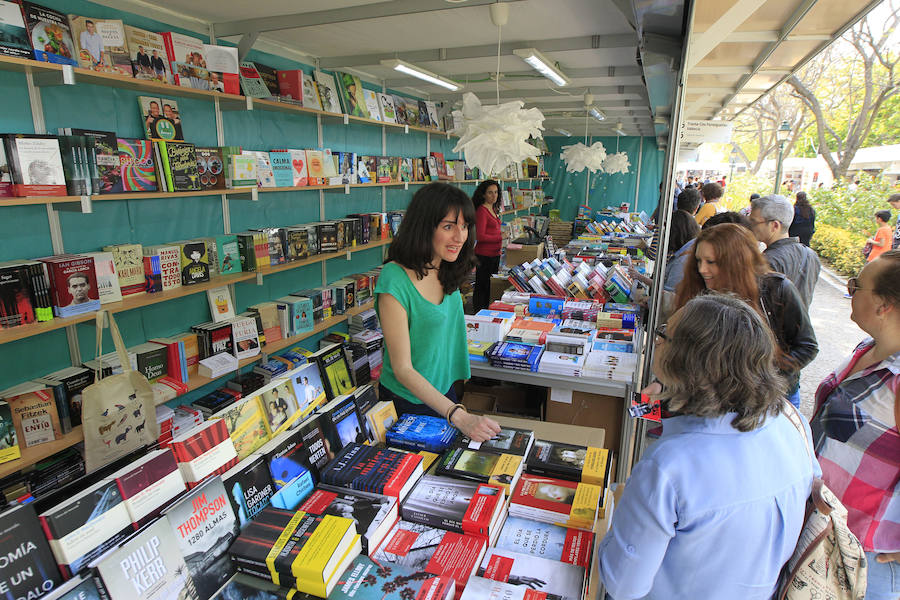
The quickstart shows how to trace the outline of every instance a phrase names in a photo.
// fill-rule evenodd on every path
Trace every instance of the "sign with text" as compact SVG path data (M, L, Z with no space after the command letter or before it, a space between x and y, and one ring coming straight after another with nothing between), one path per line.
M681 122L679 130L680 143L684 144L717 143L728 143L731 141L733 124L729 121L714 121L689 120Z

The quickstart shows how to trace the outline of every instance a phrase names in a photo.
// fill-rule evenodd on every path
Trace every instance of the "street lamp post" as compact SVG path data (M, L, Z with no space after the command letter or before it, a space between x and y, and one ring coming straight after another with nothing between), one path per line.
M783 153L785 144L791 132L790 125L786 119L781 124L776 131L776 139L779 144L779 151L778 156L774 190L774 194L779 194L783 165Z
M729 158L730 172L728 182L730 184L733 178L734 170L738 161L738 152L736 148L733 148Z

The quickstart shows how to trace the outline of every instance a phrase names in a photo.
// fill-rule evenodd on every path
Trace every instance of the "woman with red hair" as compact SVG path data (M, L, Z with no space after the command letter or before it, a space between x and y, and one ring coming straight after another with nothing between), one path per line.
M777 342L776 363L788 383L788 398L795 406L799 406L799 374L801 369L811 362L818 352L817 342L805 307L797 289L784 275L771 271L768 263L758 248L757 240L747 228L736 224L724 223L701 231L696 239L694 250L687 260L683 279L676 290L675 309L681 308L691 299L710 290L733 294L747 302L768 322Z

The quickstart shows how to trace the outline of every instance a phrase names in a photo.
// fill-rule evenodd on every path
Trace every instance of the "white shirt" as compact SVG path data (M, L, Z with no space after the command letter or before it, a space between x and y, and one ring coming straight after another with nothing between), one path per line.
M95 63L100 63L104 45L103 39L100 34L96 32L92 34L86 30L80 34L80 43L82 49L88 51Z

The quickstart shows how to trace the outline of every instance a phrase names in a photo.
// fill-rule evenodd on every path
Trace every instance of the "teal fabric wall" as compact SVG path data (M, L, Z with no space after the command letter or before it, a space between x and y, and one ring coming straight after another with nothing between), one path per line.
M629 173L612 175L603 173L589 174L587 170L577 173L567 173L565 163L560 157L563 147L585 142L583 137L545 137L551 155L545 157L545 167L551 179L544 184L545 193L555 198L554 209L559 209L562 220L573 220L580 204L588 204L594 211L610 206L618 207L623 202L629 203L633 212L644 210L650 215L656 207L659 196L659 186L663 172L664 153L658 150L654 138L626 137L590 137L587 146L597 141L602 142L608 154L618 151L626 152L630 162ZM635 193L638 189L638 200L635 206ZM588 197L585 203L586 184L588 188ZM640 172L637 171L640 157Z
M108 244L135 242L147 245L218 234L224 231L221 198L207 197L93 202L94 214L59 212L66 252L95 251ZM41 88L47 130L54 133L59 126L112 130L122 137L143 137L137 102L138 92L85 84ZM314 116L263 111L228 111L223 114L226 143L260 151L280 147L317 147L317 122ZM201 293L115 315L127 346L155 337L173 334L210 318L206 295ZM64 329L0 345L0 390L71 364ZM231 231L239 231L252 227L292 224L319 220L319 191L304 191L260 194L257 202L230 196ZM52 254L46 206L0 207L0 260L37 257ZM266 277L262 286L246 281L235 286L236 308L241 312L249 305L323 283L321 265L315 264ZM0 71L0 95L4 100L0 118L0 132L34 132L24 74ZM362 154L381 154L382 129L354 123L345 127L339 119L326 119L323 124L324 146L336 151L352 151ZM186 140L202 145L217 145L213 102L173 96L179 104ZM383 194L379 187L325 192L325 218L341 217L349 213L381 211ZM41 3L61 11L103 18L118 18L129 24L157 31L177 30L169 25L81 0L47 0ZM380 248L354 254L351 261L339 257L326 262L328 281L372 268L382 262ZM427 150L427 134L420 132L403 133L392 128L386 132L387 155L424 156ZM387 210L405 208L418 185L408 188L387 188ZM92 324L77 325L83 361L95 356L94 330ZM309 71L312 67L254 51L248 58L278 68L302 68ZM450 149L456 141L432 135L431 151L443 151L447 157L457 157ZM221 380L177 400L186 403L222 384ZM301 341L301 346L316 348L317 337ZM111 338L104 336L104 350L112 350Z

